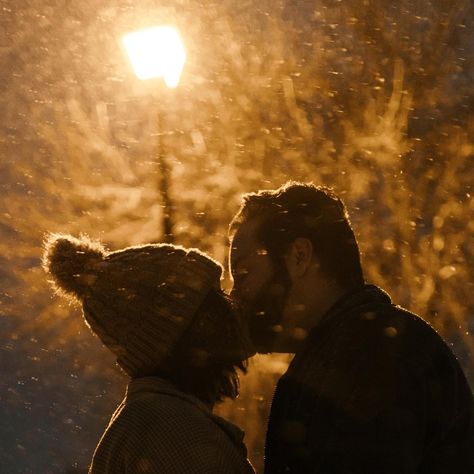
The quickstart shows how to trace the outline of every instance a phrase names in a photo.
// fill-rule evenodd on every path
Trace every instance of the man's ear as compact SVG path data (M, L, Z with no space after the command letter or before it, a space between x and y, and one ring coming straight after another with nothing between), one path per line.
M290 245L287 254L285 258L289 275L292 280L299 278L305 275L311 265L313 257L313 247L311 241L306 238L296 238Z

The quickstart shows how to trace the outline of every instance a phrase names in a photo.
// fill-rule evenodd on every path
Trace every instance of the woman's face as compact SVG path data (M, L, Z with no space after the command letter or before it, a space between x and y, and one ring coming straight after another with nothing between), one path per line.
M242 312L232 303L231 299L220 290L211 290L200 309L192 327L192 350L197 364L204 364L206 360L228 361L234 363L246 360L255 354L249 335L247 320Z

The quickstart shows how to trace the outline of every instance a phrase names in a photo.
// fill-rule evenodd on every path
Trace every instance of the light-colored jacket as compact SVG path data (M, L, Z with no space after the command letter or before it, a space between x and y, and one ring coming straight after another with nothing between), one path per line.
M253 474L254 470L247 459L247 454L243 439L244 434L238 427L215 415L198 399L178 390L170 383L158 377L145 377L132 380L128 385L125 398L116 410L95 451L89 474L162 474Z

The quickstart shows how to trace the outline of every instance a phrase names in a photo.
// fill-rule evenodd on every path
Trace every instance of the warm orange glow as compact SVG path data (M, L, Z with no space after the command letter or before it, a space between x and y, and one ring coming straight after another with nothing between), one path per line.
M124 45L135 73L138 78L144 80L154 78L162 77L168 87L173 88L177 87L186 58L184 46L177 30L168 26L158 26L128 33L122 39Z

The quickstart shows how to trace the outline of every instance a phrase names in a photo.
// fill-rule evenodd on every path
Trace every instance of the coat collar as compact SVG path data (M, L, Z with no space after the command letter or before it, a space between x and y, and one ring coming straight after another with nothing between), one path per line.
M243 444L244 433L240 428L226 420L212 413L211 409L195 396L185 393L178 389L170 382L160 377L151 376L132 379L127 386L124 405L132 401L141 394L146 393L152 393L163 394L177 398L192 404L210 418L225 431L236 444Z
M375 285L369 285L367 284L363 286L347 293L338 300L326 313L318 324L320 326L346 312L365 305L374 303L391 304L391 299L388 293Z

